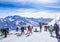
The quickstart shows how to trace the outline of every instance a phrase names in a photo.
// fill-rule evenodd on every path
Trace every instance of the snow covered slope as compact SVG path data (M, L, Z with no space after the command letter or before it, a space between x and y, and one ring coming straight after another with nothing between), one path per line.
M24 33L22 36L18 36L17 33L20 34L20 30L19 32L13 31L10 32L11 34L7 36L9 37L5 38L1 38L0 36L0 42L59 42L60 40L57 39L53 37L50 37L50 35L48 31L46 33L45 31L39 32L33 32L33 34L27 37L26 36Z

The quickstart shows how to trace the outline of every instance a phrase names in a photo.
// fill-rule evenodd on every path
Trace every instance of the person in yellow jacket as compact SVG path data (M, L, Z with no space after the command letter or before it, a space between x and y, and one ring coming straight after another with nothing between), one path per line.
M51 24L49 28L50 34L52 37L53 29L54 29L52 25Z

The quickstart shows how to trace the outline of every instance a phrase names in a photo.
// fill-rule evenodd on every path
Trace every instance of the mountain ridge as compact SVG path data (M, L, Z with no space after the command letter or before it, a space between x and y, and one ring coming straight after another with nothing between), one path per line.
M51 21L52 20L54 19L48 18L31 18L23 17L16 15L12 16L8 16L4 18L0 18L0 28L4 28L9 27L7 28L15 29L17 26L28 25L38 26L38 22L47 23Z

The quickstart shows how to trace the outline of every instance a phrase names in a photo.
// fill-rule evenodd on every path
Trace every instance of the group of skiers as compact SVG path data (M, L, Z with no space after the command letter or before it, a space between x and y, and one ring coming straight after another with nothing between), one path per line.
M53 26L51 25L49 26L49 30L52 37L53 30L54 32L55 30L56 38L60 38L59 31L59 26L56 22Z
M19 29L17 26L16 31L17 33L20 29L21 32L21 35L25 33L25 29L27 31L26 34L31 35L32 33L33 26L30 26L30 25L26 27L24 26L23 26ZM0 36L4 35L4 37L8 37L7 36L9 33L9 28L4 28L6 29L1 29L1 31L2 35Z
M45 27L44 31L48 31L46 30L48 29L52 37L53 31L55 31L56 37L57 38L59 38L60 37L59 34L59 26L56 22L53 26L51 24L49 27L45 26L44 29ZM26 34L31 35L32 33L33 26L30 26L30 25L26 27L24 26L23 25L20 29L21 31L21 35L25 33L25 29L27 31ZM1 29L2 34L3 32L4 37L8 37L7 36L9 33L9 28L4 28L6 29ZM39 22L40 32L42 31L42 23ZM17 26L16 31L19 31L19 28Z
M51 36L53 36L52 33L53 35L53 31L55 31L56 37L56 38L60 38L59 31L59 24L57 22L53 25L48 26L44 26L44 31L50 30L49 31ZM40 33L42 30L42 24L43 23L39 22L40 29Z
M26 34L31 35L32 33L33 26L30 26L30 25L26 27L24 26L23 25L20 29L21 31L21 35L25 33L25 29L27 32ZM20 30L18 29L20 28L16 28L16 31Z

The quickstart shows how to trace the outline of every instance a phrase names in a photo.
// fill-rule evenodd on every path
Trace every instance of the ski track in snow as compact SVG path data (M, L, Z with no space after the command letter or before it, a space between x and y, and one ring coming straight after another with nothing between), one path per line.
M60 40L54 37L50 37L50 35L48 31L46 32L47 31L37 32L33 32L33 34L27 37L26 36L24 33L22 36L18 36L16 35L20 35L20 30L19 32L11 31L10 34L11 32L10 36L9 34L7 38L4 38L0 37L0 42L60 42Z

